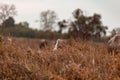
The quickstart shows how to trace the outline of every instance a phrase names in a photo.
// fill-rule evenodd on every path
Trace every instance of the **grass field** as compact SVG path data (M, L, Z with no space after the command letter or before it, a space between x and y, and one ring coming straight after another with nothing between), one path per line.
M53 41L49 41L52 42L44 49L40 50L39 47L39 39L30 39L18 38L20 39L15 38L13 43L11 44L1 44L0 47L0 80L120 80L120 54L118 54L114 56L109 54L107 50L106 44L101 43L97 43L89 41L81 41L83 40L78 41L70 40L70 44L69 45L65 45L64 48L53 51L53 44L52 46Z

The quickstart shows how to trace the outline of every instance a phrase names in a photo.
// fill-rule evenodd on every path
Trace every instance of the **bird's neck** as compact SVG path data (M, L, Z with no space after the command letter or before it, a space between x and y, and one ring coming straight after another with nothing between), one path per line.
M55 51L58 47L58 40L57 40L55 45L54 49Z

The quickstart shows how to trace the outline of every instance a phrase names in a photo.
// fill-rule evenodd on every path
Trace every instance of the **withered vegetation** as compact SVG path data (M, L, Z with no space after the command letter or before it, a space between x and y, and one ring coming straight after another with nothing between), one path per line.
M114 56L108 53L107 49L106 44L101 43L97 43L89 41L84 41L80 40L78 41L70 40L70 44L69 45L65 45L64 48L59 49L55 51L53 51L53 49L52 40L50 45L44 49L40 50L39 49L39 40L29 39L24 39L20 38L22 39L13 39L15 40L11 43L13 44L6 44L0 43L0 80L120 80L120 54L114 55ZM31 49L29 50L28 51L28 46Z

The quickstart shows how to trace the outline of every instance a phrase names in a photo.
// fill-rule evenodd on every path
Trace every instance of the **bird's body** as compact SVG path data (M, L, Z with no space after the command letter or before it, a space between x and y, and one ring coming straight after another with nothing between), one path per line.
M108 42L108 52L120 52L120 33L118 33L112 37Z
M47 40L43 39L41 40L39 45L40 49L45 48L48 44Z

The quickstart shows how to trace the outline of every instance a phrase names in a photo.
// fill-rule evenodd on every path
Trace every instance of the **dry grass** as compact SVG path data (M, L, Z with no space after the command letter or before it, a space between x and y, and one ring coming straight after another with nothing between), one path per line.
M21 39L16 39L16 41L12 44L6 44L8 45L1 44L0 47L0 80L120 80L120 54L118 54L114 56L110 55L107 51L105 44L100 44L88 41L83 41L75 42L73 39L70 44L63 47L65 48L61 49L56 50L58 51L53 51L53 45L51 45L45 49L38 53L38 40L30 40L26 39L20 40ZM30 46L32 51L29 51L27 50L29 45Z

